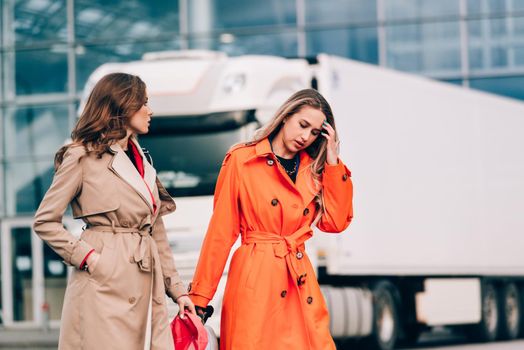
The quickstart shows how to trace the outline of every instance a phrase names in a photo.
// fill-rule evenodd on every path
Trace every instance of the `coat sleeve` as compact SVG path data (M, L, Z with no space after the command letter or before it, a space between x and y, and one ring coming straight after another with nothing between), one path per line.
M64 155L63 161L55 173L51 186L45 195L35 215L33 228L37 235L47 243L57 254L63 258L65 263L69 265L73 265L79 268L86 256L93 248L86 242L76 238L69 232L65 228L62 222L63 215L71 201L80 193L82 186L82 166L80 160L85 153L82 147L70 147Z
M214 197L214 209L202 247L199 259L192 284L191 285L190 296L195 305L206 307L209 302L215 293L232 246L236 240L240 232L240 221L239 198L238 192L239 186L238 162L234 153L228 153L225 158L217 180Z
M332 165L326 164L323 175L322 180L324 207L325 210L321 217L317 227L324 232L332 232L336 233L341 232L348 227L353 217L353 207L352 203L353 195L353 185L351 179L351 173L340 159L337 165Z
M158 248L166 292L167 295L171 297L175 301L181 295L186 293L186 290L176 268L172 251L168 241L162 217L158 217L155 222L153 227L152 236L156 243Z

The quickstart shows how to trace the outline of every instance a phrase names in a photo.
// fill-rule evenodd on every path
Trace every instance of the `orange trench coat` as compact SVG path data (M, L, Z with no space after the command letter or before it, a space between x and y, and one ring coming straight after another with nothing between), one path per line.
M225 158L217 183L214 200L214 209L190 291L190 296L196 305L205 307L214 295L230 251L240 233L243 243L235 252L232 258L224 296L221 320L220 349L261 350L298 349L305 350L336 349L329 331L329 315L312 266L304 250L304 242L313 235L311 226L318 211L314 199L317 191L309 171L312 160L305 151L300 153L300 163L296 183L292 182L273 154L267 138L254 145L243 145L232 148ZM353 189L349 171L340 160L337 165L325 165L322 181L325 211L316 225L321 231L339 233L348 227L353 215L352 200Z

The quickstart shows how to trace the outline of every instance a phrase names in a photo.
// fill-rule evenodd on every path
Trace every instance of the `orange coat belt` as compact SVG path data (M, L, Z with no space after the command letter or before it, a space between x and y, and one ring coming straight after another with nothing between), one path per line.
M289 235L283 236L271 232L257 231L247 231L242 236L242 244L269 243L273 245L273 250L276 257L283 258L285 259L288 270L299 287L306 282L306 269L302 261L304 254L304 242L313 236L312 228L306 225Z

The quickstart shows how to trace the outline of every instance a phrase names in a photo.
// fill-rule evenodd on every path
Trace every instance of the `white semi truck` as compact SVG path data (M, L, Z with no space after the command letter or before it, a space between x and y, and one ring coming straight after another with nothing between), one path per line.
M165 219L178 268L186 282L191 281L200 248L212 211L212 194L222 159L230 145L249 138L254 130L270 118L281 103L295 91L310 87L318 89L332 105L341 142L341 157L353 171L355 218L346 232L336 235L317 232L307 248L318 269L318 276L330 311L332 335L337 339L360 338L360 344L383 350L394 348L399 341L413 342L422 331L439 326L464 331L475 340L515 339L524 333L524 103L336 57L321 54L313 59L288 59L270 56L250 56L228 57L224 53L200 51L146 53L141 61L104 64L92 74L86 86L86 95L101 76L111 72L121 71L139 75L147 83L150 105L154 112L150 133L141 137L141 142L152 154L159 176L177 202L178 210ZM212 304L219 310L227 270ZM217 314L209 320L218 333L219 318Z

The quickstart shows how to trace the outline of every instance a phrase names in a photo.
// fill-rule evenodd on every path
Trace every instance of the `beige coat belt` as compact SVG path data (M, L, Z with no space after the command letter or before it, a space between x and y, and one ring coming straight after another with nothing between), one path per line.
M140 241L134 252L133 256L134 262L136 262L141 270L145 272L151 272L153 263L151 258L156 258L159 260L158 254L158 250L156 249L156 245L151 235L152 227L148 225L142 228L134 228L118 227L106 225L88 225L86 229L102 232L110 232L116 234L129 234L138 233L140 236Z

